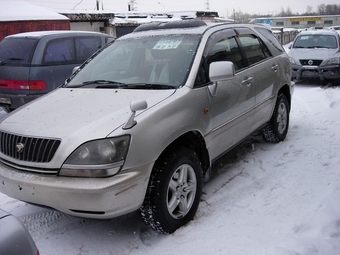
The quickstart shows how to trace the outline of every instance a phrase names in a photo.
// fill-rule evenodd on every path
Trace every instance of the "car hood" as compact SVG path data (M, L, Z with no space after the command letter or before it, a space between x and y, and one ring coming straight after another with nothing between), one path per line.
M126 122L131 114L130 105L130 101L145 99L149 108L173 94L175 90L140 90L118 89L102 89L60 88L22 107L5 117L0 126L1 130L20 135L26 136L43 137L63 139L81 140L83 141L106 137L114 130Z
M296 59L314 59L325 60L330 58L335 57L338 52L338 49L315 48L311 49L297 49L291 48L288 54L288 55L293 58Z

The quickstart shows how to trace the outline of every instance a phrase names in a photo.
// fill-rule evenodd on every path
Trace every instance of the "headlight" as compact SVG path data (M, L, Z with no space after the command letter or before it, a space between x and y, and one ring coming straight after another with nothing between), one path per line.
M292 64L296 64L295 60L291 57L289 57L289 59Z
M94 177L107 177L116 174L121 168L125 160L130 142L130 136L122 136L120 137L110 138L99 140L90 141L83 144L74 151L66 160L59 173L60 176Z
M339 57L335 57L330 59L326 62L325 66L326 65L339 64L340 64L340 58Z

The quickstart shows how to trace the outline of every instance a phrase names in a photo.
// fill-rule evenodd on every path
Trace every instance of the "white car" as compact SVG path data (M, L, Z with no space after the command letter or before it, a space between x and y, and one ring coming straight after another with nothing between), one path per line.
M288 54L292 65L292 79L298 81L304 79L319 79L322 81L336 81L340 79L340 44L339 35L336 31L323 29L324 30L310 30L302 31L296 38L291 46Z

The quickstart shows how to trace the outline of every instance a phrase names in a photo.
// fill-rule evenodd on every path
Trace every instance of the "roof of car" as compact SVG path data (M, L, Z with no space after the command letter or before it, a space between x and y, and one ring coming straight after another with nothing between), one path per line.
M51 30L47 31L38 31L21 33L10 35L6 37L21 37L40 38L46 36L73 34L74 35L95 35L93 34L102 35L109 35L98 32L83 31L65 30Z
M315 30L311 29L309 30L302 31L301 30L300 35L313 34L317 34L315 35L319 34L330 35L335 35L337 34L336 31L328 29L317 29Z
M147 35L172 34L204 34L208 29L216 27L225 27L225 28L229 27L233 28L234 27L250 27L248 28L259 27L268 28L265 26L257 24L247 24L225 23L207 23L203 21L191 20L180 20L182 21L164 22L154 22L150 24L143 24L136 28L133 32L122 37L123 38L131 38L136 36Z

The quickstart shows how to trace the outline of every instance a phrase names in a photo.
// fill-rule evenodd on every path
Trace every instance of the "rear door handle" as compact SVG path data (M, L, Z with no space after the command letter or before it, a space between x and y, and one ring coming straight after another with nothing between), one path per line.
M275 64L270 68L275 72L279 71L278 70L278 66L279 65Z

